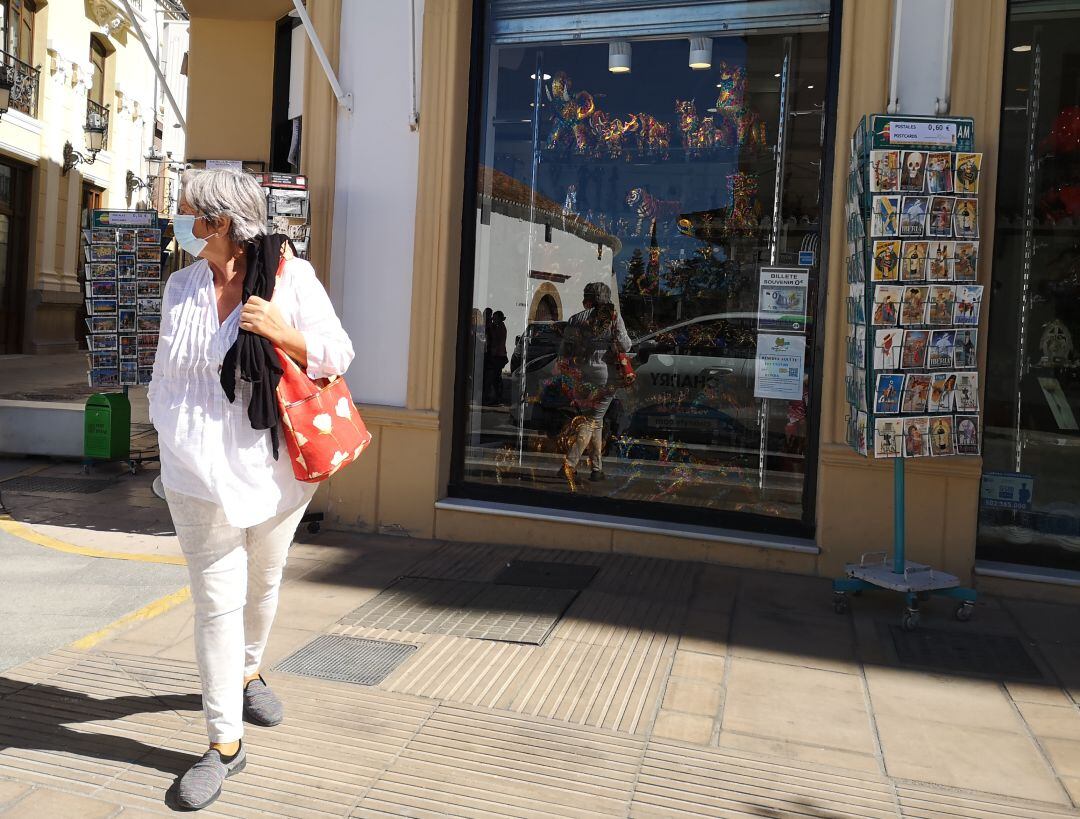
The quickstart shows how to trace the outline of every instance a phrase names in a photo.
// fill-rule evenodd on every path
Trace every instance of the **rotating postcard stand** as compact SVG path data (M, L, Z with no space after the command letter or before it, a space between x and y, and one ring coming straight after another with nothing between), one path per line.
M893 459L893 551L867 552L833 583L835 612L847 613L851 596L872 588L904 594L903 629L918 628L920 602L936 595L957 601L956 619L969 620L978 594L952 574L906 559L905 524L905 465L907 458L976 455L980 453L981 431L977 360L978 329L983 289L978 282L978 197L982 155L973 152L974 130L972 119L874 115L862 119L852 139L848 183L847 220L848 243L847 442L862 456Z

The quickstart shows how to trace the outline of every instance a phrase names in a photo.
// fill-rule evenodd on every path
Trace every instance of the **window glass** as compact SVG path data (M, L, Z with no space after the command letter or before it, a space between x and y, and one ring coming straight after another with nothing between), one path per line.
M90 57L92 65L92 78L88 98L99 105L104 105L104 77L106 56L104 47L97 39L91 37Z
M985 407L984 468L979 525L978 557L987 560L1080 570L1080 146L1080 11L1073 3L1012 1L1008 21L1000 145L1001 167L997 188Z
M515 18L489 20L476 173L475 240L463 412L465 439L459 442L459 488L525 502L582 504L593 510L698 519L702 512L744 512L786 521L809 521L807 482L808 439L822 212L824 115L828 70L828 14L813 14L813 26L771 18L756 30L742 30L730 7L695 6L685 37L671 33L688 10L640 2L632 13L596 14L599 3L578 3L581 24L607 30L603 39L576 41L557 32L538 42L523 4L505 0ZM809 315L779 332L806 344L805 368L786 399L755 397L755 359L762 328L758 316L761 268L802 264L808 289L794 295ZM638 22L631 35L612 29L624 19ZM641 21L655 20L654 34Z

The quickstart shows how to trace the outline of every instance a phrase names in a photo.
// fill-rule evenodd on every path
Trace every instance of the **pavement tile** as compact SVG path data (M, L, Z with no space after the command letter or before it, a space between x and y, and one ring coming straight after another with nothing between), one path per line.
M718 683L722 683L725 664L724 658L719 656L682 650L678 650L675 655L675 661L671 672L672 676Z
M797 666L763 662L734 656L729 670L722 728L741 733L872 754L876 748L866 708L861 679L856 676Z
M1013 682L1006 682L1005 685L1012 699L1018 703L1023 702L1057 706L1075 706L1074 702L1057 685Z
M666 710L661 710L654 724L652 735L654 737L692 743L701 745L710 744L714 727L714 719L710 717Z
M731 639L731 653L737 656L856 674L859 668L855 662L854 643L849 622L833 614L820 618L787 609L764 607L742 607L736 613Z
M1028 725L1037 737L1080 741L1080 710L1075 706L1061 706L1024 702L1018 702L1017 706Z
M785 758L799 761L877 774L881 769L881 764L876 756L866 753L861 753L818 745L810 745L773 738L765 738L723 730L719 733L719 747L757 755Z
M75 819L105 819L117 813L118 808L117 804L45 788L39 788L21 800L13 807L4 812L4 819L43 819L43 817L69 817Z
M1040 742L1056 771L1065 776L1080 778L1080 741L1073 739L1063 739L1039 736Z
M866 668L866 676L874 711L879 715L912 716L922 720L969 727L978 727L1020 734L1024 732L1024 726L1000 684L993 681L871 666Z
M13 802L30 791L31 786L27 784L12 780L0 780L0 811L5 806Z
M712 717L718 714L723 698L723 690L720 685L676 677L670 677L662 705L662 709Z

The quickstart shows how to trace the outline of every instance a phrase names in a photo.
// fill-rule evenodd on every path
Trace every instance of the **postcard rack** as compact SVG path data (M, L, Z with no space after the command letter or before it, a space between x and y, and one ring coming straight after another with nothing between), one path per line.
M905 465L908 458L978 455L982 435L977 364L978 327L984 288L978 284L979 224L979 186L982 156L974 151L974 124L970 118L941 118L895 115L872 115L861 120L851 142L847 210L848 321L846 382L848 443L862 456L893 460L893 551L869 551L845 567L845 576L834 581L834 610L841 615L849 610L851 595L878 588L905 595L901 626L912 631L919 625L921 601L939 595L957 601L955 616L963 622L972 616L977 592L963 587L957 576L905 558Z

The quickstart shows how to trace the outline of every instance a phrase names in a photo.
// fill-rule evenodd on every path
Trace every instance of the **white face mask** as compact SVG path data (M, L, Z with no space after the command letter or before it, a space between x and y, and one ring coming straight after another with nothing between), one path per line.
M207 239L219 235L215 233L205 238L196 237L193 233L193 229L196 219L204 218L189 214L177 214L173 216L174 234L180 247L194 257L199 257L208 244Z

